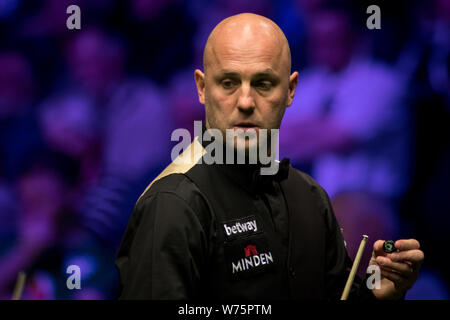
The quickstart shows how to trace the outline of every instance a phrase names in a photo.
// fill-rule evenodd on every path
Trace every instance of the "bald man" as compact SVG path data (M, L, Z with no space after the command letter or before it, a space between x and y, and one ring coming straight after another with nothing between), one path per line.
M133 211L116 260L122 286L121 299L246 299L340 299L352 263L347 254L341 233L326 192L309 176L289 166L287 158L281 162L275 175L262 175L260 158L257 163L233 164L209 163L202 161L210 151L208 146L216 135L209 134L215 128L225 137L227 130L259 133L249 138L235 137L231 142L220 140L225 149L236 148L241 138L247 152L260 143L275 143L268 137L270 130L279 129L286 107L292 103L298 79L297 71L291 74L291 61L289 45L283 33L275 23L268 19L254 14L241 14L224 19L212 31L205 46L203 72L196 69L194 75L200 103L204 104L206 118L202 136L209 139L195 139L184 153L191 156L188 162L173 162L150 184L138 200ZM415 280L423 255L416 240L398 240L396 245L399 252L392 254L382 253L382 240L375 243L372 263L381 266L381 289L369 290L364 281L356 278L350 294L350 299L394 299L402 297Z

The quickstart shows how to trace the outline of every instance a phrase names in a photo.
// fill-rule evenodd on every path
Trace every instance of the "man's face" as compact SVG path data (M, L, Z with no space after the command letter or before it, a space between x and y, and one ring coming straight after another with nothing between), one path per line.
M246 130L253 129L258 133L259 129L279 129L286 106L291 105L298 76L296 72L289 76L290 66L289 55L275 35L263 32L256 32L250 28L242 28L239 33L233 31L220 33L210 46L205 65L205 74L196 69L195 76L198 89L200 102L205 105L206 119L206 128L217 128L226 138L226 129L239 129ZM246 149L258 142L255 138L245 142Z
M316 64L327 67L330 71L337 72L343 69L349 63L353 53L354 45L355 40L347 17L341 13L332 11L324 11L316 14L312 20L309 30L308 41L308 49L311 61Z

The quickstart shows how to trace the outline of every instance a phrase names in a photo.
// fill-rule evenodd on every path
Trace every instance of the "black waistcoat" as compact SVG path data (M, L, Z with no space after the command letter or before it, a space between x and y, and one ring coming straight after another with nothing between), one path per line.
M209 249L209 264L205 266L202 282L204 298L219 299L284 299L288 298L309 299L317 299L326 298L325 285L327 241L330 224L327 218L326 202L318 188L308 176L290 167L288 178L281 182L281 187L285 197L288 210L289 239L288 244L284 244L276 233L261 199L251 194L227 177L218 165L197 164L184 174L199 188L210 208L212 225L210 238L212 239Z

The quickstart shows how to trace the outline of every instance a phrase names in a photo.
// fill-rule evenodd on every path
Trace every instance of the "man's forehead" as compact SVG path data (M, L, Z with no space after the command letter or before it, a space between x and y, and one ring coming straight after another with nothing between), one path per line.
M267 68L265 69L261 69L257 71L256 72L257 75L276 75L276 72L271 68ZM240 70L232 69L219 69L218 72L225 75L232 75L241 73L238 71Z
M266 72L277 73L282 66L282 51L279 46L266 46L262 43L255 45L232 43L228 42L211 48L210 54L207 62L215 71L219 70L222 72L231 72L244 69L253 70L258 70L258 72Z

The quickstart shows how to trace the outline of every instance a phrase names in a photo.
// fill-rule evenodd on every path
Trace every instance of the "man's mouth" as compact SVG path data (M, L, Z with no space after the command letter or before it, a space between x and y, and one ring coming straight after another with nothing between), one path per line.
M252 129L254 130L258 130L259 128L255 123L251 122L240 122L235 125L234 125L233 129L235 130L237 129L241 129L245 131Z

